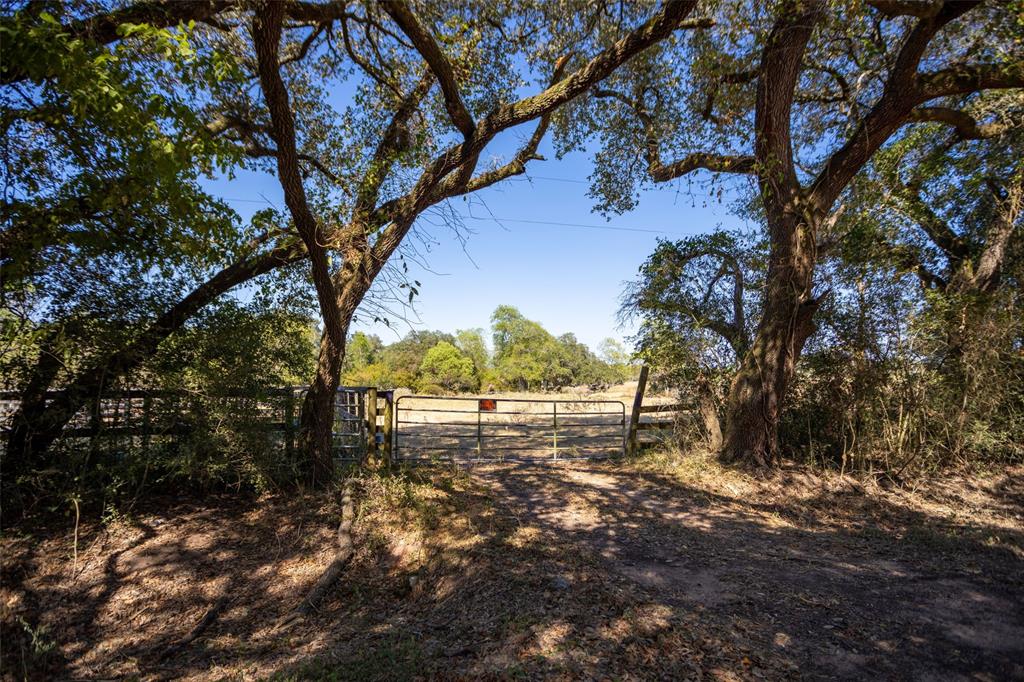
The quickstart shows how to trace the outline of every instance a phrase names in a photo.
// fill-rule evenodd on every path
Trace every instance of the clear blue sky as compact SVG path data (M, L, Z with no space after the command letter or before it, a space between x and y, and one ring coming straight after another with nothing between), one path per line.
M432 272L410 265L410 276L423 284L415 307L419 320L411 319L414 328L449 331L480 326L489 332L489 316L498 305L512 305L556 335L571 331L593 349L607 336L623 339L634 330L617 328L616 313L624 282L634 277L638 267L652 251L658 237L676 238L740 224L730 213L729 197L720 205L700 189L706 177L695 173L690 184L684 180L643 193L638 209L609 221L592 211L594 201L587 196L591 154L577 153L558 161L547 139L539 151L549 160L529 162L527 175L513 179L451 203L455 212L468 217L464 225L473 230L464 246L445 227L430 225L438 219L428 216L418 225L433 236L435 242L424 259ZM280 187L274 177L243 173L233 180L209 183L212 190L228 199L245 220L267 200L283 210ZM494 142L481 160L508 159L529 129L512 131ZM392 328L360 322L354 328L378 334L388 344L406 333L410 327L400 321ZM570 223L598 227L579 227L546 223Z

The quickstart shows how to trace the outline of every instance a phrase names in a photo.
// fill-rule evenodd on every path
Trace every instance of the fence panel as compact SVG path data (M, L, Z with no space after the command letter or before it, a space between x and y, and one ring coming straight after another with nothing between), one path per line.
M107 392L101 399L89 401L65 426L62 435L63 442L96 441L114 447L148 447L170 442L195 430L210 427L211 408L230 424L228 428L281 434L279 446L289 455L294 452L294 437L298 431L302 399L305 393L304 387L286 387L241 394L204 395L180 391L136 389ZM342 459L360 459L365 455L367 440L366 387L340 387L335 402L334 445L336 455ZM0 448L20 403L20 395L15 392L0 392ZM47 400L56 399L60 391L47 392Z
M624 454L626 427L625 405L620 401L548 400L419 396L402 396L395 401L394 457L403 460L430 459L467 459L474 460L603 458Z

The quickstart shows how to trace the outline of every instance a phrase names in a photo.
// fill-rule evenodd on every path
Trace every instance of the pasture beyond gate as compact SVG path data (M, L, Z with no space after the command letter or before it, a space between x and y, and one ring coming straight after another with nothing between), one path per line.
M547 460L611 457L624 454L628 437L625 406L621 401L603 400L587 400L402 396L395 401L395 426L393 456L399 460L443 459L493 461L514 459Z

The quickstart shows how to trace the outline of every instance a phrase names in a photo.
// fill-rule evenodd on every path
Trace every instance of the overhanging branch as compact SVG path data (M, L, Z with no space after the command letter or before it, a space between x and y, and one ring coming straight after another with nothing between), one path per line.
M454 125L466 139L471 138L476 128L474 121L461 97L456 79L451 64L429 32L424 28L407 4L402 0L382 0L383 8L411 41L417 50L427 63L437 78L444 96L446 109Z
M645 156L648 166L648 174L654 182L666 182L702 168L714 172L747 174L755 172L754 156L742 155L727 155L699 152L692 153L683 158L668 164L663 163L660 156L660 142L653 119L642 103L617 91L595 87L593 93L595 97L615 99L632 110L642 125L645 137Z
M867 4L873 7L887 17L892 18L900 16L912 16L920 18L930 18L936 16L944 3L940 0L868 0Z
M996 123L980 124L969 114L963 111L947 107L918 107L911 112L909 120L915 122L931 122L947 124L954 127L959 138L965 140L985 139L995 137L1010 129L1010 125L1006 123Z
M1024 59L1013 62L961 64L937 71L917 75L915 84L919 103L944 96L968 94L986 89L1003 89L1024 87Z

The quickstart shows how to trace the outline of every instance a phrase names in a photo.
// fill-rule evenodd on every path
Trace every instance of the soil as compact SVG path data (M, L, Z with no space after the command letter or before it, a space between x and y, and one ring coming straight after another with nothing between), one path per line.
M945 477L914 492L791 471L763 480L706 466L641 463L508 464L459 469L435 466L390 475L360 473L360 506L355 527L358 548L346 575L319 612L288 629L274 627L300 600L332 556L339 495L330 493L150 501L150 506L119 520L81 525L76 551L71 523L19 528L2 537L3 679L848 679L991 680L1024 679L1024 468L1013 468L994 475ZM218 614L194 640L179 646L216 605Z
M945 520L906 506L900 495L866 495L854 489L829 490L811 477L751 486L746 495L723 494L707 489L681 487L677 480L602 467L502 467L482 473L523 522L538 526L566 550L599 555L603 570L620 575L639 587L648 600L663 607L669 620L699 613L703 622L737 648L756 652L776 670L788 669L804 678L840 679L1024 679L1024 564L1021 553L1021 507L991 526L956 521L948 507ZM994 487L1012 505L1024 500L1024 478L1014 474ZM811 482L803 500L789 485ZM992 503L981 493L972 501Z

